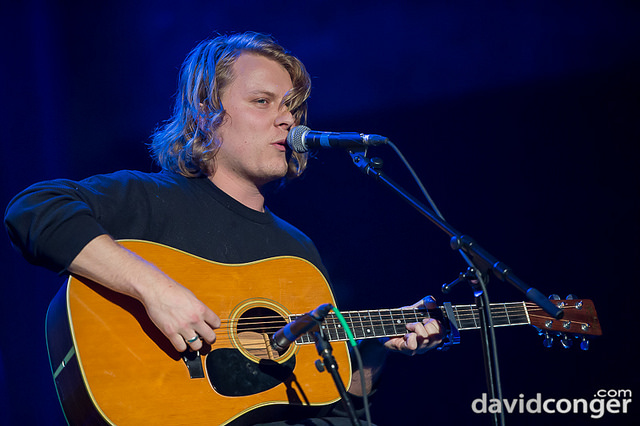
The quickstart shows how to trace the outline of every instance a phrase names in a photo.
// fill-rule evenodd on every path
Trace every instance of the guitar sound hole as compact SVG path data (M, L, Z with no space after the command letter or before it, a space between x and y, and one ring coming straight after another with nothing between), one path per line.
M276 332L287 324L284 318L276 312L270 309L262 307L256 307L248 310L243 313L238 320L237 327L237 333L242 349L251 355L259 359L277 360L279 356L278 352L271 347L270 339Z

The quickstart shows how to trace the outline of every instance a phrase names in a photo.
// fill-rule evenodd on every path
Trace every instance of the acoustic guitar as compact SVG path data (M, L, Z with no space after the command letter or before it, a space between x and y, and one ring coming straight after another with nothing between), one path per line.
M314 364L318 357L312 333L303 335L282 354L271 348L270 340L274 333L299 316L325 303L336 304L331 289L321 272L309 262L296 257L279 257L238 265L216 263L155 243L129 240L120 243L159 267L172 278L184 285L218 314L222 321L215 343L198 352L178 353L148 317L142 303L82 278L70 277L51 303L46 320L47 347L56 388L65 416L70 424L112 424L116 425L173 424L241 425L268 420L285 412L300 410L305 415L320 415L340 399L331 375L319 371ZM474 305L446 305L435 310L413 309L389 309L341 312L356 339L398 336L406 334L405 324L434 316L457 330L478 329L478 312ZM545 333L567 333L583 336L602 334L593 302L583 299L555 301L564 309L564 319L555 320L531 303L520 302L491 304L494 326L534 325ZM328 336L345 385L349 387L352 372L345 328L331 311L322 324L323 332Z

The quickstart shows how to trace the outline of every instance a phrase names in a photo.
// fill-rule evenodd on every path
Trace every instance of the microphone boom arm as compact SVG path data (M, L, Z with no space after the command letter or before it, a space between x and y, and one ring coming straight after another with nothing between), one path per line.
M486 274L490 271L501 281L510 283L524 294L528 299L536 304L554 318L559 319L563 317L563 311L551 302L538 290L528 285L514 274L509 267L485 250L471 238L458 231L385 175L380 169L380 162L376 159L367 158L363 150L353 150L349 152L355 165L364 173L393 191L422 214L450 237L450 245L452 249L461 251L470 257L474 265L481 273Z

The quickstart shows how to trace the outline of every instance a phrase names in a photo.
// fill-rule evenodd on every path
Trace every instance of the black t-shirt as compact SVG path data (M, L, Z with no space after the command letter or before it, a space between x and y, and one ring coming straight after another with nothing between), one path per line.
M310 261L327 276L316 248L307 236L269 211L259 212L246 207L219 189L208 178L187 178L174 173L145 173L133 171L121 171L115 173L95 176L81 181L55 180L35 184L16 196L8 206L4 224L13 243L30 262L63 273L82 248L96 236L107 233L116 239L138 239L160 243L214 261L226 263L243 263L281 255L297 256Z

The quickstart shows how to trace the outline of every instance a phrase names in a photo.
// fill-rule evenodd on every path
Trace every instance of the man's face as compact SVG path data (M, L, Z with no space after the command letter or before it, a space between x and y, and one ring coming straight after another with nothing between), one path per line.
M214 180L225 179L241 184L247 182L259 187L267 182L283 177L287 171L286 148L286 139L289 129L295 123L292 115L282 104L283 98L293 87L289 73L278 63L263 56L243 52L237 59L233 66L233 80L222 92L221 101L226 114L223 124L217 129L217 136L222 143L215 159Z

